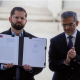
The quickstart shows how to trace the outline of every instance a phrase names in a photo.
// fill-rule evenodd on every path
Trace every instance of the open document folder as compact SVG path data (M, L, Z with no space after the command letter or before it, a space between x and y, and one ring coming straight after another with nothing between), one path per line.
M23 37L19 37L17 36L13 37L10 35L0 34L0 63L5 63L5 64L9 63L13 63L15 65L23 66L25 64L30 65L32 67L45 67L46 61L46 48L47 44L46 46L47 40L44 38L35 38Z

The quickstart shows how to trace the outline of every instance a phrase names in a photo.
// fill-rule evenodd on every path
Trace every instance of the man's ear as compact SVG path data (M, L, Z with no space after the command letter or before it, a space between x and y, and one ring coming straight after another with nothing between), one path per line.
M76 26L78 26L79 22L80 21L76 21Z
M27 21L27 19L25 23L26 25Z
M26 22L27 24L27 19Z
M9 17L9 21L11 24L11 17Z

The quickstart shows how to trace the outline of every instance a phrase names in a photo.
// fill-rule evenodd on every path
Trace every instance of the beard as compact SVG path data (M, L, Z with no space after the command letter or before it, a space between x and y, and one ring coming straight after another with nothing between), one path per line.
M75 30L71 29L66 29L68 30L65 29L64 31L67 35L72 36L74 34Z
M14 21L11 21L11 25L14 29L19 30L23 29L25 25L24 23L23 26L20 22L14 23L12 22Z

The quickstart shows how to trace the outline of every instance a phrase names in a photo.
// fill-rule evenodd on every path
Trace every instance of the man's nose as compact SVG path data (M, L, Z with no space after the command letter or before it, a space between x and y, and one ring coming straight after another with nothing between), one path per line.
M69 29L70 26L68 25L66 25L66 29Z
M19 18L18 21L21 21L21 18Z

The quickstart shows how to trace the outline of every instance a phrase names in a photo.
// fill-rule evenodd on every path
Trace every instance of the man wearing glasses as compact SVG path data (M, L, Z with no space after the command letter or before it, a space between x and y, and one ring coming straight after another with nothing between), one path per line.
M79 31L75 28L78 26L79 22L77 19L77 14L75 12L71 11L65 11L67 12L63 12L61 15L61 21L64 32L54 37L50 40L49 55L49 67L51 71L54 71L54 75L52 79L53 80L80 80L80 31Z

